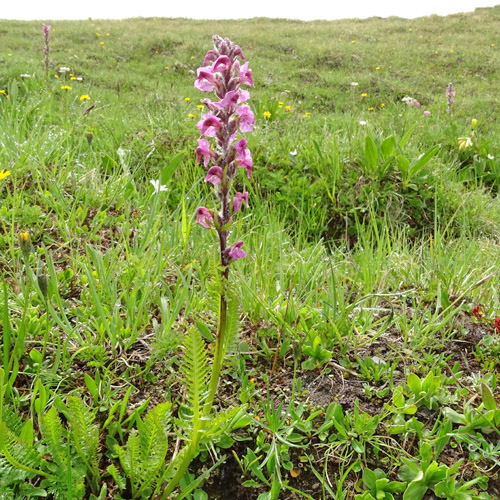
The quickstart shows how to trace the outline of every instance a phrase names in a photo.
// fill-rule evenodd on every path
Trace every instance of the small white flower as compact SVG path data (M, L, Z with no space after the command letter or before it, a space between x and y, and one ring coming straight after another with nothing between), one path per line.
M487 157L489 160L494 160L495 158L496 157L490 154L488 154Z
M31 78L31 75L29 74L20 74L20 77L25 78Z
M154 188L154 192L158 194L159 192L163 191L167 191L167 187L166 185L162 185L160 184L160 180L152 179L154 180L150 180L150 182L153 186Z
M290 155L295 156L297 155L297 151L296 149L294 150L289 152Z
M364 120L360 120L359 123L362 127L363 126L367 125L367 122Z
M354 82L354 81L350 83L351 86L356 87L359 85L358 82Z
M71 71L69 67L60 67L58 71L60 73L64 73L69 72Z
M84 79L81 77L76 77L77 82L78 81L82 81Z

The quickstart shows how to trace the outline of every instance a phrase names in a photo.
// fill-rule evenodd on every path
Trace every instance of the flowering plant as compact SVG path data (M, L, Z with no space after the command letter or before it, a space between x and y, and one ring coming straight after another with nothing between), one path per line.
M450 113L451 112L451 108L455 101L456 92L454 88L452 83L450 82L446 89L447 106L446 111L446 112Z
M50 45L49 34L51 27L50 25L45 25L47 24L42 23L42 30L41 30L43 38L44 44L44 57L43 62L45 66L46 77L48 78L49 66L49 64L51 61L50 57L49 59Z

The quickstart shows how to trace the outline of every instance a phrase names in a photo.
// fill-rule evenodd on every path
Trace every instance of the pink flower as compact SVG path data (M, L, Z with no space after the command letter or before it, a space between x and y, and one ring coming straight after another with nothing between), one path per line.
M204 166L207 167L209 163L211 157L216 154L210 150L210 146L208 140L204 139L198 139L198 146L196 149L197 156L197 160L198 164L200 163L202 156L204 160Z
M240 193L242 192L237 192L234 197L233 200L233 211L237 213L240 209L242 204L244 202L248 209L248 192Z
M214 50L209 50L206 54L205 58L203 62L203 66L207 66L209 62L210 63L213 62L217 59L218 55L216 51Z
M194 81L194 87L199 90L209 92L213 90L217 85L217 80L212 71L211 67L199 67L197 71L198 78Z
M212 166L208 171L206 176L205 178L205 182L210 182L215 186L221 183L223 179L223 170L218 166Z
M197 123L197 127L201 132L201 133L207 137L212 137L216 136L218 130L222 128L223 126L219 118L211 114L203 114L203 118Z
M224 55L222 55L217 58L213 64L212 69L212 73L227 71L231 66L231 61L228 56Z
M213 215L211 211L205 207L200 207L197 209L197 213L196 222L208 229L210 229L213 222Z
M233 246L229 248L228 252L228 256L233 260L234 260L245 257L246 256L246 252L241 249L242 245L243 245L243 241L239 240L241 241L236 242Z
M249 106L245 105L238 107L237 112L239 116L239 124L241 132L252 132L252 126L255 122L254 115Z
M423 115L427 117L430 116L431 116L431 112L427 110L426 109L423 113Z
M240 83L243 84L253 86L252 70L248 69L248 62L247 62L239 69L239 73Z
M211 105L219 109L230 109L234 110L237 104L244 102L250 98L249 92L244 90L239 90L237 91L229 91L220 102L211 102L210 100L209 107Z

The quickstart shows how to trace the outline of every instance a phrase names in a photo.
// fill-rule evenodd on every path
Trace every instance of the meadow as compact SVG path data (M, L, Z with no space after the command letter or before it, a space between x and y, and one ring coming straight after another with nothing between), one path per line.
M0 406L0 499L258 499L418 500L435 497L462 500L500 498L500 274L500 209L499 6L464 14L408 20L398 18L307 22L271 19L227 21L145 18L123 20L49 21L45 41L41 22L0 21L0 311L1 321ZM238 43L254 74L248 103L255 117L253 132L245 135L253 158L252 177L237 171L233 187L248 194L248 203L231 218L231 241L243 240L246 257L234 259L226 276L218 264L219 238L196 221L199 206L216 208L216 196L196 153L206 96L192 86L215 33ZM229 339L219 354L222 303L227 305Z

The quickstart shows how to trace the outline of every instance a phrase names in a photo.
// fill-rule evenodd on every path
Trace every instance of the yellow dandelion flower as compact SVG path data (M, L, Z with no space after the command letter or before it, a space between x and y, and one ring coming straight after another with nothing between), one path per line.
M69 76L72 77L75 75L73 73L69 73Z
M373 111L374 109L374 107L368 107L368 111Z
M493 47L496 45L493 43L491 43L490 46Z
M196 115L195 115L191 113L190 112L187 116L190 118L196 118Z
M411 32L412 30L412 28L408 28L410 29L407 31Z
M452 53L454 52L453 49L450 49L449 52Z
M72 80L77 80L77 77L73 76L69 79Z
M351 43L355 43L357 41L353 40L352 39Z
M376 71L377 69L377 71L381 69L380 65L379 67L378 65L375 69Z
M101 36L100 33L96 32L96 36L99 37Z
M282 101L278 102L278 108L282 108L282 107L284 104L284 102L280 102Z
M263 114L265 120L269 120L271 117L271 113L269 111L265 111Z
M100 43L101 46L104 46L104 42L102 40Z
M71 90L72 88L71 86L67 85L62 85L60 88L63 90Z
M90 97L87 95L81 95L79 99L80 101L89 100L90 100Z
M375 38L372 40L375 42L378 40Z
M365 98L363 97L367 97L367 93L363 93L362 92L361 97Z
M106 36L109 37L110 35L110 33L106 33Z
M201 110L203 110L204 106L202 104L198 104L200 105L197 105L197 108Z
M381 103L380 106L381 108L385 107L385 103Z
M10 53L6 54L10 57L12 56L12 53Z
M285 111L290 112L291 110L291 106L287 105L286 107L285 105Z
M188 102L192 99L190 97L186 97L183 99L187 102Z
M436 55L439 54L439 51L436 50L435 53Z
M54 77L54 78L59 79L59 75L55 74Z
M170 68L167 66L165 66L164 69L167 70Z
M341 42L342 40L342 38L338 38L338 41Z
M419 38L423 38L423 35L419 35Z
M311 114L310 112L306 112L303 116L303 118L308 118Z
M3 170L0 170L0 180L4 179L5 178L11 174L11 172L5 169L1 169Z
M157 50L155 50L155 54L159 54L159 51Z
M6 94L6 90L2 89L0 90L0 94Z

